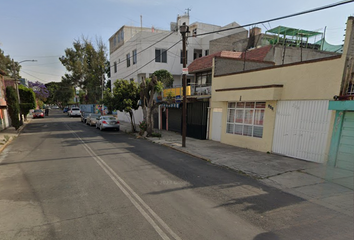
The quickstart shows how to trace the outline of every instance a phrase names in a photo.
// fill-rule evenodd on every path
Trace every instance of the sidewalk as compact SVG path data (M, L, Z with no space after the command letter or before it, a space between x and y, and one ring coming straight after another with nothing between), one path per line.
M31 118L28 117L26 122L24 122L22 126L17 130L16 131L14 127L9 127L3 130L0 130L0 154L5 148L13 139L17 137L24 127L30 122Z
M209 140L200 140L186 137L186 147L182 149L182 139L181 134L162 130L158 130L161 134L161 138L148 137L147 140L166 146L185 153L210 162L216 165L226 167L256 179L263 183L307 200L334 210L353 217L353 171L344 170L320 164L278 155L265 153L237 147ZM121 122L121 131L131 132L131 128L130 124L125 122Z

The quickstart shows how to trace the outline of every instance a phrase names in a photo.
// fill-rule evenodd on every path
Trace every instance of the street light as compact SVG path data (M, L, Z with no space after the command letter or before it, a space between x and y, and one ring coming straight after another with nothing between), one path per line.
M19 104L21 103L20 95L19 93L18 80L16 78L16 71L14 61L13 64L13 72L15 80L16 87L17 93ZM37 60L23 60L19 62L17 63L19 64L25 62L37 62ZM21 108L20 106L20 125L24 124L23 123Z

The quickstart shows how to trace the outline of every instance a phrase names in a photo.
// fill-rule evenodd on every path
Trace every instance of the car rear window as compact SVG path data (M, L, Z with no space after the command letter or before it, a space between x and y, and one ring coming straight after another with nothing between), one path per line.
M116 120L116 118L112 117L103 117L103 119L110 120Z
M78 108L72 108L72 110L81 110Z

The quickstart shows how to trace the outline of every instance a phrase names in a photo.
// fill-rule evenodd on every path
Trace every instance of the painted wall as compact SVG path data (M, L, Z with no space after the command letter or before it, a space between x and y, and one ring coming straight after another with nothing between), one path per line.
M334 59L308 63L294 64L286 66L276 67L269 69L246 72L218 77L213 77L212 83L211 114L213 108L221 107L223 111L221 142L228 144L264 152L271 151L272 147L274 129L277 104L278 100L331 100L335 94L336 96L340 90L341 78L344 62L343 58ZM258 138L230 134L226 133L227 109L227 102L237 102L238 101L265 101L266 105L263 129L263 138ZM274 85L275 84L284 86L281 88L268 88L244 90L221 91L217 92L214 90L221 89ZM209 126L212 127L212 121Z
M336 59L319 61L315 62L276 67L269 69L246 72L225 76L214 77L212 81L212 101L229 101L242 99L243 101L266 100L308 100L315 99L317 100L332 99L334 95L338 95L340 89L341 79L344 63L344 58L338 58ZM264 89L240 90L216 92L217 89L237 88L255 86L273 85L274 84L282 84L284 88L278 89ZM274 99L263 98L269 96L269 91L274 91Z

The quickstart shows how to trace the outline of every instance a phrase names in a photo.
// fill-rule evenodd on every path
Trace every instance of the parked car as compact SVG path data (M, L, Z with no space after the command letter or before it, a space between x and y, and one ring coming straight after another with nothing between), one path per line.
M72 117L75 116L81 116L81 113L80 108L76 107L72 107L68 112L68 116Z
M44 118L44 112L41 110L37 110L39 109L35 110L34 111L32 115L34 120L35 117L36 118Z
M92 113L86 112L81 112L81 122L86 123L87 117L90 116L88 115Z
M86 124L91 126L95 126L97 121L97 118L101 116L101 114L97 114L91 113L87 116L86 120Z
M120 126L119 122L117 118L111 115L105 115L98 118L96 124L96 128L99 128L101 131L105 129L114 129L119 131L120 130Z
M56 105L52 106L52 109L58 109L60 108Z
M63 113L67 113L69 110L69 108L68 107L64 107L63 112Z

